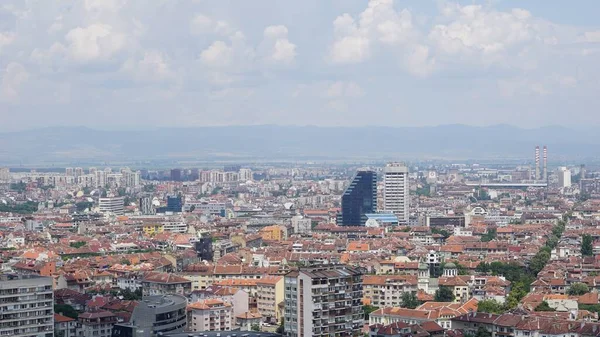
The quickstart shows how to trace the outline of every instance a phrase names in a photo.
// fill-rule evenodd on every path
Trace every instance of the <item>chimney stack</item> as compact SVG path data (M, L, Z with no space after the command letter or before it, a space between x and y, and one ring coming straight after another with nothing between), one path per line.
M547 171L547 147L545 144L543 147L543 180L546 181L548 180Z
M540 150L539 146L536 146L535 151L535 179L536 181L540 180Z

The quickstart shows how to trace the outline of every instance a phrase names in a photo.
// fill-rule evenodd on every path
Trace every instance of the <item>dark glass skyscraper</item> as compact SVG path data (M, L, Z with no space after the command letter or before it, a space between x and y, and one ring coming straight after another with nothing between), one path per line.
M366 214L373 213L377 211L377 174L373 171L361 170L357 172L352 181L343 194L342 199L341 213L337 217L337 224L341 226L359 226L364 225L367 220Z

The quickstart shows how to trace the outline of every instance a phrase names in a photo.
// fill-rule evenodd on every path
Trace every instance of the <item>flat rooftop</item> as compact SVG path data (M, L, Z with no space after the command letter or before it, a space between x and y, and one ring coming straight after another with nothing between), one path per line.
M204 332L187 332L171 334L167 334L161 335L164 337L281 337L282 335L275 333L262 332L248 331L206 331Z
M46 277L33 274L0 274L0 281L4 282L9 281L19 281L23 280L42 279L51 279L48 277Z

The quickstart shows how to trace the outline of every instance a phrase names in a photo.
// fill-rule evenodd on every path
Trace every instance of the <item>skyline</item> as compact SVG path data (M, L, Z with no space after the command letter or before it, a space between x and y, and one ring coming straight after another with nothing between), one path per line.
M600 26L592 15L600 5L589 0L566 5L556 0L540 4L511 1L470 1L425 3L413 1L307 1L282 5L272 0L253 4L225 0L217 4L200 1L157 2L88 0L35 4L17 1L5 2L0 9L0 93L0 132L55 126L85 126L103 130L225 125L284 125L357 126L362 125L427 126L451 124L482 125L507 124L527 128L553 125L579 127L600 124L600 116L591 113L600 107L594 95L599 87L600 69L594 57L600 50Z

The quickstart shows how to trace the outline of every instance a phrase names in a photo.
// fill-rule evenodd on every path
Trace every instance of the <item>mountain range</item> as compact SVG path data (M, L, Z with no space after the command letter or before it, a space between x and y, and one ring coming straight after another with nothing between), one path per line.
M118 131L97 130L85 127L53 127L31 130L0 133L0 165L41 165L53 163L101 162L202 161L253 161L340 160L359 161L363 160L466 159L492 159L507 158L533 161L534 146L548 145L549 161L597 158L600 153L600 140L594 129L572 129L558 126L527 129L506 125L479 127L463 125L449 125L426 127L329 127L260 125L255 126L194 127L190 128L160 128L144 130Z

